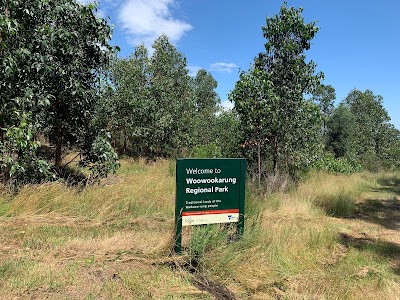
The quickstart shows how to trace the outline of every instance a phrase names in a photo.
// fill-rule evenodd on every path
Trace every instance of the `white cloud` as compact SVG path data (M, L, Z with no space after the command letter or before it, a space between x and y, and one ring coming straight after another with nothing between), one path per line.
M94 0L78 0L78 2L80 2L82 4L86 5L90 3L94 3L96 1Z
M230 73L235 69L239 67L237 65L233 63L228 63L219 62L215 63L210 66L212 71L223 72Z
M101 6L99 6L97 7L96 16L100 18L104 18L104 20L107 16L106 10L98 8ZM76 0L80 3L84 5L92 4L97 5L96 0Z
M144 44L148 49L153 44L154 40L163 34L167 35L172 43L175 43L181 39L186 32L192 29L192 26L188 23L182 20L175 19L172 14L170 8L176 4L176 0L126 0L119 10L119 18L123 28L128 35L128 40L134 45Z
M194 77L196 77L197 73L200 69L202 69L201 67L197 66L187 66L187 68L189 72L189 76Z
M232 101L226 100L222 102L221 101L221 106L223 110L232 110L234 107L234 103L230 102Z

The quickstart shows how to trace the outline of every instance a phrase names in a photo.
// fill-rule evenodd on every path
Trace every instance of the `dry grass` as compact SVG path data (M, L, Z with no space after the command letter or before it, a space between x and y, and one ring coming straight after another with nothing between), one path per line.
M400 284L399 272L400 244L399 226L395 231L360 217L362 205L377 193L381 195L380 200L390 199L394 196L393 191L378 183L379 179L389 175L363 173L346 176L314 173L290 192L261 195L257 193L247 198L247 223L245 236L238 243L214 249L204 259L204 271L213 276L226 279L226 284L231 286L241 298L275 299L280 297L290 299L398 299ZM391 215L391 221L388 214L381 219L392 223L400 220L396 214ZM400 203L397 199L397 210ZM363 214L371 214L367 210ZM393 236L398 238L393 242Z
M0 288L1 299L213 299L220 292L231 291L237 299L399 299L400 281L400 198L400 177L399 173L383 174L360 173L349 176L314 173L289 192L263 193L250 187L247 194L245 234L238 242L228 242L231 234L224 226L192 227L186 238L186 250L182 256L173 256L171 250L173 245L175 181L172 162L159 161L147 165L144 161L123 160L119 173L94 186L81 190L69 188L62 184L50 183L38 186L27 186L12 198L5 192L0 193ZM198 271L192 275L188 270Z

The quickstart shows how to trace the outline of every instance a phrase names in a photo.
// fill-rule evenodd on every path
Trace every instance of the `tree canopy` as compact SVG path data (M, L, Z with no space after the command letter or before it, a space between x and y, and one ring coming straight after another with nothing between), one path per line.
M115 50L109 45L111 30L106 20L96 15L96 7L92 5L83 5L74 0L23 1L13 0L3 0L0 7L1 23L7 25L1 27L0 84L1 103L0 120L0 128L10 128L20 123L19 116L24 116L25 120L33 125L35 136L40 135L47 137L55 144L54 158L56 167L60 167L63 146L72 146L82 149L88 142L90 122L99 95L98 90L99 78Z
M240 116L245 134L245 145L257 146L259 175L261 171L261 150L267 145L266 153L272 153L273 169L274 173L278 172L278 168L290 170L302 164L310 162L301 153L305 148L312 158L315 146L319 144L316 140L318 137L315 131L316 125L320 120L319 112L316 106L309 101L305 100L304 95L313 91L320 82L324 74L315 72L316 64L312 61L306 62L305 50L309 50L313 38L319 29L314 22L305 23L302 14L302 9L289 8L283 4L278 15L267 17L263 32L264 36L267 40L265 44L265 52L259 54L255 61L254 66L247 72L243 72L230 96Z
M286 1L276 15L267 18L262 30L265 41L265 51L257 55L249 69L240 73L239 79L228 97L234 104L234 110L223 110L216 90L218 83L209 71L201 68L194 77L189 76L186 57L163 35L156 39L150 52L144 45L137 46L129 57L119 58L116 54L118 48L110 45L111 29L106 20L98 16L96 6L92 4L84 5L76 0L0 0L0 158L1 180L9 181L37 182L64 170L70 164L63 162L63 150L72 149L82 157L80 164L102 177L116 170L118 156L114 148L121 154L152 159L159 157L173 158L178 156L215 157L246 156L251 169L261 183L262 177L282 173L295 174L299 171L314 168L345 171L400 167L400 133L393 126L383 104L383 98L369 90L363 91L355 89L335 108L335 87L323 84L324 74L317 71L316 63L305 55L318 31L317 22L305 22L302 8L288 7Z

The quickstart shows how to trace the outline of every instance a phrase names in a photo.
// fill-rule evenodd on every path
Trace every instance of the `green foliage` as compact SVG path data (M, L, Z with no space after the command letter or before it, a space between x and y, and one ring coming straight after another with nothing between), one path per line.
M27 117L23 115L18 127L15 126L7 128L5 135L5 139L0 143L0 169L5 181L9 181L14 185L18 185L28 183L36 183L53 177L49 164L45 161L39 158L38 153L40 143L34 139L33 135L32 126L28 121Z
M196 77L191 79L190 84L191 82L192 96L195 107L195 112L191 124L190 138L191 154L195 156L200 155L200 156L207 155L207 151L213 157L222 157L221 149L217 150L218 154L210 149L214 147L221 148L218 133L222 129L218 127L218 121L219 117L218 106L220 100L215 90L217 86L217 82L210 73L203 69L202 69L197 72ZM203 152L203 154L193 152ZM209 150L205 150L205 148L210 148Z
M98 78L113 52L112 47L107 43L111 37L111 29L105 20L96 16L96 8L92 5L85 6L74 0L53 0L45 1L35 0L31 1L3 0L0 6L1 22L9 25L5 31L2 27L0 65L0 100L0 127L8 128L17 125L18 121L12 114L13 111L32 112L32 120L35 130L47 136L55 145L55 163L58 168L61 163L62 146L67 145L79 148L84 144L89 122L96 102Z
M102 178L107 177L108 174L116 172L120 165L118 162L118 155L114 150L110 142L110 135L105 133L97 136L92 143L91 148L85 159L80 165L88 166L94 178Z
M399 166L400 157L397 149L399 144L400 138L399 132L389 123L390 119L387 112L383 106L383 100L381 96L374 95L372 91L368 90L364 92L357 90L352 90L345 99L334 111L327 121L327 148L333 151L337 158L344 158L349 161L360 162L363 167L370 170L376 170L382 168L394 168Z
M195 78L193 80L193 95L197 112L201 114L213 114L217 111L217 106L220 102L219 95L214 91L217 87L217 82L210 73L203 69L200 69L197 73Z
M351 112L345 105L341 104L334 110L331 116L328 120L327 125L327 148L333 152L337 158L343 158L352 160L356 160L356 146L357 142L356 135L356 121L353 114Z
M306 62L305 51L309 49L313 38L318 30L314 22L306 23L301 15L303 9L287 8L285 3L281 8L279 14L266 20L266 25L263 29L264 36L267 40L265 46L266 52L262 53L256 58L254 66L247 72L242 72L235 88L229 96L230 100L235 102L235 108L239 114L244 136L244 147L249 149L248 153L254 153L257 158L249 157L250 160L256 160L259 183L261 178L263 161L272 156L272 172L285 171L292 172L301 167L310 166L312 161L317 157L320 150L320 137L321 119L318 107L310 101L304 100L304 95L311 92L319 85L323 75L322 73L315 74L316 64L312 61Z
M322 85L318 85L314 92L312 94L312 98L311 98L318 106L325 121L332 113L334 109L334 102L336 98L336 96L335 89L330 85L326 85L320 84Z
M332 114L334 110L334 103L336 96L335 89L330 85L326 85L320 84L322 85L318 85L314 92L312 94L311 100L318 106L323 120L323 125L321 129L321 133L323 141L326 145L327 137L327 122L329 118Z
M240 141L241 143L243 133L242 133L241 129L239 116L235 110L222 110L216 117L215 125L212 129L213 131L216 143L221 149L222 157L242 157L242 154L240 150Z
M147 49L143 46L137 47L134 54L127 59L114 61L111 71L111 78L115 87L113 92L105 103L109 108L104 110L104 118L108 119L107 125L117 139L117 145L124 153L136 156L154 157L159 156L176 156L185 148L189 146L189 137L192 126L195 109L185 57L170 43L167 37L163 35L156 40L153 46L154 50L153 54L149 59Z
M383 99L380 95L375 95L369 90L362 92L358 90L352 90L343 102L349 108L355 119L356 127L355 136L357 143L356 152L361 161L370 168L375 168L373 162L374 160L378 165L380 159L384 154L383 139L385 136L385 129L388 125L390 118L383 106Z
M383 164L384 164L386 168L396 169L399 170L400 168L400 131L392 126L388 126L384 135L385 137L385 144L386 144L383 157Z
M335 156L331 153L327 152L322 156L314 163L314 167L318 170L329 172L331 173L350 174L361 170L361 166L359 163L350 161L347 159L343 157L335 158Z
M113 133L114 143L121 152L136 157L155 157L159 156L172 157L183 155L237 156L238 140L238 119L235 113L220 111L218 105L220 100L215 90L217 83L210 73L205 70L200 70L194 78L189 78L186 66L186 58L171 44L166 36L161 36L154 43L154 54L149 58L147 50L144 46L137 47L134 54L126 59L115 60L111 69L111 78L114 89L100 102L99 119L105 120L104 125Z
M149 81L149 59L147 49L143 46L139 46L131 56L125 59L114 59L111 69L111 79L114 86L114 90L103 98L102 106L104 107L101 117L104 121L105 125L112 133L116 141L116 146L125 154L129 154L135 156L145 156L149 154L151 146L152 132L156 125L155 121L152 117L156 106L153 100L150 96Z
M190 131L193 118L195 105L191 93L186 59L183 54L179 53L173 45L172 45L164 34L153 43L154 53L150 60L150 96L154 104L154 110L151 116L155 125L152 129L152 136L150 150L154 156L177 156L189 143Z
M218 113L212 114L197 112L194 120L191 135L191 144L192 146L191 155L198 155L193 153L197 149L203 149L202 152L206 149L210 149L200 155L206 155L207 151L213 157L240 157L239 145L241 140L240 121L235 111L229 110L225 111L221 109Z
M239 116L241 129L244 135L242 144L245 150L250 149L255 151L258 167L258 177L260 182L261 176L261 157L265 157L266 145L271 144L276 148L278 140L278 136L279 132L278 127L279 118L278 99L272 89L272 83L268 79L268 74L264 71L254 68L247 72L241 72L239 81L236 84L234 89L229 96L230 100L235 102L235 109ZM274 162L274 170L277 166L278 150L273 152ZM253 155L249 156L249 151L247 151L247 156L251 161Z
M189 153L189 157L196 158L219 158L223 157L221 147L215 143L211 143L206 145L194 147Z

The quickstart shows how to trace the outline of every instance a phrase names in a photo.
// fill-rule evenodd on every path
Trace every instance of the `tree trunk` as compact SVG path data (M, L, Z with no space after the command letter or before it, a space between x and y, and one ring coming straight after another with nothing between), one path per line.
M60 106L58 98L55 102L55 134L56 150L55 165L58 169L61 165L62 157L62 129L61 122L59 114Z
M4 143L5 135L5 127L4 116L2 111L0 114L0 142L3 143ZM5 171L2 173L0 173L0 181L2 178L3 182L7 182L10 178L10 166L8 165L6 165L3 170Z
M257 155L258 153L258 183L260 186L261 182L261 144L262 143L258 142Z
M4 129L3 129L5 126L2 116L0 116L0 142L3 142L4 140Z
M275 136L274 139L274 143L273 148L274 146L273 155L273 169L274 175L276 175L278 171L278 145L277 136Z
M60 122L58 119L56 126L56 157L55 164L58 169L61 165L62 157L62 141L61 126Z
M127 137L126 128L124 131L123 141L124 139L123 152L126 156L127 150Z

